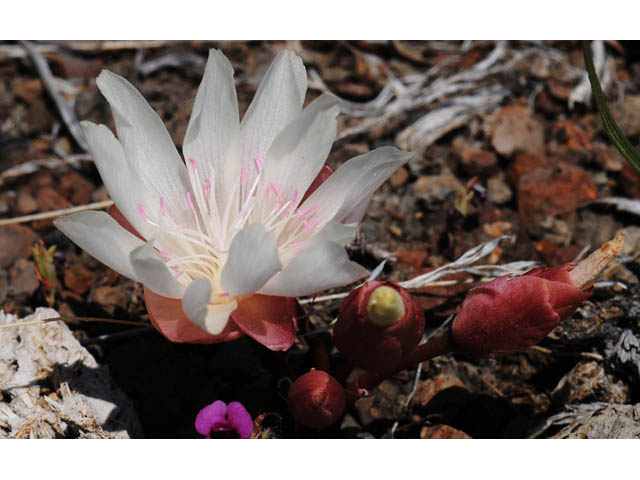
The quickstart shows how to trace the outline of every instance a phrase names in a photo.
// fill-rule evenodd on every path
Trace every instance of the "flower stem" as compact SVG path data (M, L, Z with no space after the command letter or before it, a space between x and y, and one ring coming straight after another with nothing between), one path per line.
M378 373L368 372L363 374L350 384L347 390L349 397L349 409L361 395L369 392L387 378L401 371L412 367L420 363L453 351L452 341L450 332L448 329L445 333L433 339L418 346L405 357L402 361L386 371Z

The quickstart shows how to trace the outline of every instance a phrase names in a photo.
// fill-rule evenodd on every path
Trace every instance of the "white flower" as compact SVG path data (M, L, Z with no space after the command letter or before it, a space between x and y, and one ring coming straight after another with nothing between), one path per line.
M182 309L188 318L211 335L222 332L238 304L253 294L288 297L307 295L354 282L369 273L364 268L348 259L344 246L350 242L375 190L412 155L387 146L348 161L303 201L303 197L323 166L336 134L339 103L333 96L322 95L302 110L307 84L306 72L300 58L290 52L280 52L267 71L248 110L240 123L232 66L220 51L212 50L196 97L183 146L184 162L159 117L128 80L104 70L96 82L111 106L119 139L106 127L83 121L83 128L101 178L118 208L144 241L123 228L106 212L88 211L57 219L56 226L92 256L122 274L141 283L160 296L181 300Z

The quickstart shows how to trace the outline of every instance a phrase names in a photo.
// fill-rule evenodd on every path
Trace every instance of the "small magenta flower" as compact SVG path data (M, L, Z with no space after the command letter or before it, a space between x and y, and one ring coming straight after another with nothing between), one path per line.
M451 336L454 351L476 357L518 352L536 344L549 334L561 321L572 315L581 303L591 296L593 283L607 266L615 259L622 249L623 237L619 235L577 265L567 264L552 268L540 267L518 277L503 276L470 291L452 325Z
M218 400L202 409L198 414L195 421L195 427L198 432L208 438L238 438L245 439L250 437L253 431L253 421L250 415L241 403L237 402L231 402L227 405L225 402Z
M211 343L230 340L246 334L273 350L287 350L293 343L296 331L294 298L351 283L369 273L362 266L349 260L344 246L350 242L375 190L412 155L387 146L349 160L333 174L322 168L337 133L338 99L324 94L302 109L307 87L307 74L300 58L287 50L279 53L267 71L245 115L240 122L232 65L220 51L211 49L205 72L196 96L180 156L160 118L128 80L108 71L101 72L96 84L110 103L118 135L117 139L106 126L83 122L82 126L95 163L115 206L113 217L104 212L88 211L57 219L56 226L83 249L119 273L144 284L147 308L154 327L174 342Z
M422 309L405 289L391 282L372 281L352 290L340 306L337 322L334 329L334 339L337 347L352 364L368 371L379 372L392 368L396 364L420 342L424 331L424 315Z
M295 419L302 424L310 428L319 429L325 428L334 423L342 416L346 407L346 392L337 380L324 371L318 370L313 370L298 378L293 384L288 395L288 404L289 410Z

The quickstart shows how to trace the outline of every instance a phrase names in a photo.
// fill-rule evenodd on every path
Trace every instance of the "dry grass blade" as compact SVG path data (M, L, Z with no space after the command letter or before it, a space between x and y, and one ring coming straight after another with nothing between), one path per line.
M58 317L11 323L7 324L1 324L0 329L4 329L28 326L39 325L47 323L61 321L67 323L77 321L85 322L117 324L135 326L149 326L149 324L145 322L112 319L89 317L63 317Z
M34 65L46 90L54 102L64 122L77 144L86 152L88 152L88 145L75 114L61 94L57 86L50 68L43 54L38 51L30 42L24 41L22 43Z
M51 218L55 218L83 211L103 209L111 207L114 203L112 200L104 200L106 201L95 202L90 204L78 206L57 210L28 215L20 217L5 219L0 219L0 226L5 225L30 222L31 221L46 219Z

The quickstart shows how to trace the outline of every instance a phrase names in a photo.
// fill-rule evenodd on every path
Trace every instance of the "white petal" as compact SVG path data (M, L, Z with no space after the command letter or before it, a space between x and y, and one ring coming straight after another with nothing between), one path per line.
M141 240L121 227L108 213L99 211L86 211L61 217L54 221L55 226L80 247L102 263L123 275L134 280L139 281L129 259L130 252L144 244Z
M392 147L382 147L366 154L353 158L339 168L299 207L302 211L316 206L317 210L314 216L319 219L319 224L323 225L330 220L353 223L352 219L363 215L365 209L363 204L373 195L377 188L389 178L392 174L412 157L412 153L405 152Z
M150 241L143 244L131 252L130 257L130 261L137 276L139 281L156 293L160 295L172 298L181 298L184 291L184 285L179 282L173 275L164 262L159 259L154 252L153 242Z
M368 270L354 262L350 261L343 245L334 241L326 240L330 235L339 240L344 242L346 230L330 227L333 232L325 231L314 238L308 248L289 262L281 272L268 281L259 293L268 295L287 296L295 296L310 295L325 290L349 284L368 275ZM344 226L353 229L354 227Z
M257 91L241 123L241 161L245 162L247 170L247 180L250 186L256 174L253 162L253 157L258 156L263 161L267 152L276 135L286 127L301 111L307 87L307 81L306 70L301 59L292 52L286 51L280 51L265 74Z
M343 224L335 221L331 221L314 237L314 241L328 241L336 243L343 246L349 245L355 237L357 227L356 224Z
M324 164L337 133L337 117L340 111L340 104L337 98L330 95L322 95L310 104L281 132L277 135L268 151L264 165L264 180L258 194L260 199L271 183L277 186L282 196L286 200L292 199L296 190L298 191L297 199L298 203Z
M187 317L194 323L209 333L215 335L220 333L226 327L230 315L237 307L237 302L233 299L230 303L215 305L210 305L211 289L209 280L205 278L201 278L193 281L187 288L182 299L182 308Z
M129 164L149 190L167 198L166 207L169 212L175 209L172 218L179 218L186 205L186 196L189 184L185 166L180 157L170 136L161 120L138 91L125 79L104 69L97 79L97 85L110 104L113 114L119 139L122 144L126 158ZM149 210L149 205L143 205ZM134 190L133 195L137 195Z
M198 172L202 181L210 177L215 183L215 191L222 197L226 199L231 179L227 176L235 174L238 164L238 157L227 153L234 138L238 137L240 129L238 106L231 62L218 50L211 49L204 75L196 96L184 142L183 150L188 167L190 168L189 158L193 158L197 163Z
M274 232L267 232L262 224L252 224L236 234L231 243L229 255L221 273L221 286L227 292L233 295L245 295L253 293L259 289L276 273L281 269L282 265L279 259L275 236Z
M147 238L153 233L150 225L143 220L137 208L136 201L151 205L154 197L147 191L135 172L129 166L120 143L106 126L84 121L81 124L96 166L107 190L118 208L132 225L143 237ZM135 191L136 195L131 194Z

